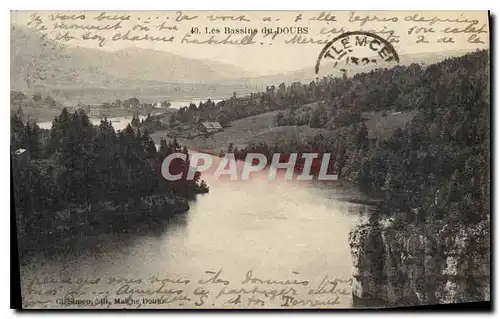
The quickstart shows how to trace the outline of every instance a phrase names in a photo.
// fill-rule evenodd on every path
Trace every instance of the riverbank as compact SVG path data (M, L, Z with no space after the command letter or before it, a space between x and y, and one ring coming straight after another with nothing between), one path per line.
M20 249L25 253L41 248L57 239L79 234L86 236L112 231L123 231L136 223L147 220L151 223L157 222L188 211L189 207L187 199L173 195L162 195L158 194L134 199L128 199L118 202L108 201L70 206L63 209L47 212L31 212L37 216L50 214L53 218L43 220L25 225L20 224L18 219L18 236Z
M98 117L89 115L89 119L108 117L106 118L115 117L125 117L129 116L131 117L136 114L141 115L153 114L160 113L165 113L174 112L175 110L168 108L144 108L136 109L114 108L101 108L100 114ZM60 115L61 109L57 108L29 107L23 107L22 110L26 121L27 119L32 120L38 122L52 122L55 117ZM71 113L74 109L67 108Z
M349 238L353 267L352 277L354 281L353 290L353 304L357 307L393 307L483 301L489 300L490 286L490 263L489 222L473 223L467 224L461 221L450 224L436 218L432 223L395 223L393 219L385 219L376 225L372 223L353 226ZM222 148L225 152L229 143L239 148L245 147L251 142L263 141L269 144L274 142L276 137L262 133L287 129L287 127L275 127L272 121L276 111L236 121L224 132L216 133L209 137L179 140L190 148L217 156ZM361 166L353 164L342 173L342 178L351 182L357 182ZM379 206L383 201L363 198L347 200L352 203L371 206ZM303 138L306 134L297 125L294 129L298 137ZM153 139L162 136L160 131Z
M172 112L176 111L169 108L139 108L135 109L117 108L105 108L100 110L100 117L118 117L138 115L142 115L155 114Z

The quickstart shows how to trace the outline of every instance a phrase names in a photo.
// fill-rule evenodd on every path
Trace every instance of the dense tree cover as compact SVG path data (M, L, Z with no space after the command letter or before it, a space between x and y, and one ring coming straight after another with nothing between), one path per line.
M130 125L134 128L136 128L140 129L145 132L150 133L168 128L168 125L164 124L161 120L161 116L152 116L149 112L148 115L142 120L140 120L138 115L133 115Z
M310 138L300 137L293 135L290 139L285 142L281 141L275 141L271 143L259 142L250 142L247 148L239 149L231 144L228 145L227 153L234 153L236 159L244 160L248 153L256 153L263 154L267 159L269 164L274 154L280 153L280 162L287 162L291 153L298 153L296 162L298 167L304 165L305 161L302 157L301 153L314 153L318 154L318 159L322 159L324 153L330 153L330 158L329 165L327 170L327 174L343 172L346 158L349 158L352 152L347 152L349 147L354 147L352 151L358 153L367 152L371 144L367 138L367 129L364 123L358 123L353 125L342 127L333 132L323 133L319 133ZM311 172L312 175L319 173L319 165L313 164ZM316 159L313 163L317 162Z
M218 112L219 108L212 100L208 99L205 103L201 102L198 107L194 103L190 103L189 106L181 107L176 113L171 115L170 120L171 124L174 125L178 122L183 123L194 122L199 120L206 121L219 121L222 125L226 125L231 119L227 118L225 112Z
M23 107L40 107L53 108L61 105L60 103L50 96L43 96L39 93L34 93L31 97L22 92L18 91L11 91L10 93L11 109L19 109Z
M253 93L248 96L241 97L233 96L216 104L209 100L197 106L194 104L181 108L175 116L176 120L182 123L189 123L199 119L206 121L218 121L225 126L231 121L271 111L284 110L276 118L278 125L309 125L313 127L333 128L350 123L356 123L361 121L360 112L366 111L393 110L407 110L422 106L424 102L422 98L425 92L415 90L422 87L422 78L425 71L423 67L418 64L413 64L407 67L402 65L391 69L379 69L366 73L356 74L353 78L344 77L340 78L326 77L312 81L308 85L295 82L288 86L282 83L276 88L273 84L263 92ZM297 112L299 108L306 103L321 102L319 107L312 112Z
M156 106L156 104L150 103L141 102L138 98L134 97L126 99L123 100L117 99L114 101L101 103L101 107L104 108L152 108ZM170 107L170 105L171 105L169 101L163 101L159 103L161 107L164 108Z
M192 103L188 106L180 108L178 112L174 115L174 119L181 123L192 123L199 120L206 121L216 121L220 122L222 126L227 126L231 121L272 111L284 109L294 106L301 105L312 100L311 96L308 101L307 88L296 81L287 88L283 82L276 90L275 86L267 87L265 92L253 93L247 96L241 97L237 97L235 92L230 99L221 101L216 104L209 99L205 103L201 102L198 106Z
M20 91L11 90L10 94L11 108L16 109L24 107L41 107L52 108L61 107L62 104L49 95L43 96L40 92L35 92L31 97ZM105 102L100 105L100 107L105 108L152 108L156 106L156 103L148 103L142 102L135 97L122 100L118 99L111 102ZM171 105L169 101L163 101L159 103L162 108L167 108ZM77 105L81 108L85 108L86 104L81 104Z
M293 139L287 143L253 143L243 151L231 146L228 152L234 152L237 158L244 158L248 151L266 154L270 158L272 153L313 152L331 152L330 170L336 171L341 178L359 183L362 189L385 197L382 212L404 220L419 221L441 219L452 222L474 222L489 219L490 179L490 126L489 51L480 51L425 67L416 64L358 74L351 78L324 78L306 85L294 84L290 86L268 87L266 91L239 98L235 95L230 99L215 104L212 100L180 109L171 119L172 123L184 123L197 120L216 120L226 125L232 120L274 110L282 110L275 120L281 125L307 125L317 128L329 128L331 133L318 135L311 139ZM168 144L163 140L157 153L146 131L131 126L117 134L112 130L111 123L104 121L96 128L89 124L86 115L80 113L70 114L63 109L45 140L40 138L41 131L34 123L24 123L14 115L12 119L12 152L21 147L27 149L26 156L12 156L23 169L14 170L17 180L29 180L28 187L19 191L29 199L23 205L49 206L56 203L146 194L159 189L173 189L173 185L159 181L158 164L169 152L182 149L177 142ZM389 139L377 143L368 138L367 128L360 117L361 111L418 110L420 114L404 127L396 130ZM318 107L303 109L302 104L316 102ZM185 186L177 189L187 192ZM181 164L179 170L187 170Z
M417 221L441 219L454 222L475 222L489 218L490 154L490 126L489 52L479 51L456 58L451 58L424 68L414 64L408 67L401 66L356 75L352 78L330 79L310 85L307 96L311 93L322 101L319 106L297 116L290 116L297 108L278 114L276 121L282 125L306 125L331 128L331 134L322 134L308 140L295 140L277 145L250 145L250 150L265 153L280 152L285 154L293 152L331 152L331 165L341 178L356 182L366 191L380 194L386 198L382 212L409 221ZM380 141L369 140L366 126L357 115L362 111L380 111L384 110L419 110L419 115L404 127L396 130L388 140ZM240 157L244 157L246 150L232 150ZM302 122L296 119L309 117Z
M436 218L459 222L474 222L489 219L490 155L490 126L489 56L487 51L481 51L457 58L449 59L427 68L420 79L420 85L414 88L415 99L410 93L408 105L412 108L419 108L422 112L403 130L397 130L390 139L361 158L362 163L358 179L362 185L373 190L383 190L386 195L387 208L407 213L411 211L417 216L406 217L432 220ZM406 92L404 85L400 92Z
M188 152L175 141L167 143L163 139L158 151L148 132L128 125L123 131L115 132L111 123L105 119L96 127L91 124L85 112L80 109L71 114L65 107L55 119L50 130L42 130L34 123L23 123L17 114L11 116L11 154L13 162L14 192L17 199L18 218L25 223L35 223L54 218L51 214L36 217L34 212L53 211L73 205L84 205L102 201L122 201L160 193L175 194L185 197L191 197L197 193L209 191L204 182L201 186L199 172L194 180L190 181L185 178L189 168L189 156L186 162L179 159L172 163L170 170L173 174L182 172L184 178L176 182L168 182L161 176L161 165L166 156L174 152Z

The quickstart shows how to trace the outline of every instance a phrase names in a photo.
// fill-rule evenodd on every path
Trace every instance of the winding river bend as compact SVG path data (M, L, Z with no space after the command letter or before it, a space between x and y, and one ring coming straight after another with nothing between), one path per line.
M190 210L172 220L153 224L146 221L130 230L68 239L60 242L50 251L41 251L26 265L21 267L23 297L29 298L29 284L36 278L47 278L56 282L67 278L102 278L116 276L147 279L153 276L190 279L184 288L193 291L198 286L197 279L210 277L206 271L215 273L222 269L220 276L231 283L228 287L239 288L249 272L263 280L306 280L316 283L326 276L331 280L336 278L346 280L350 278L352 264L348 241L348 232L363 219L358 205L350 203L344 199L361 196L355 189L334 183L283 181L266 181L260 172L247 181L216 180L208 174L203 176L210 188L209 194L198 195L196 200L190 203ZM353 299L350 294L343 294L333 307L350 307ZM284 302L280 297L265 304L270 307L278 307ZM116 289L116 284L100 286L104 291ZM182 306L183 305L150 305L159 308ZM207 308L214 304L206 304Z

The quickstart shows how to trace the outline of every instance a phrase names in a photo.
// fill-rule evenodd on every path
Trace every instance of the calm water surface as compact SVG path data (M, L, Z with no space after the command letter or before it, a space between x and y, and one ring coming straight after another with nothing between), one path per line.
M108 120L112 121L113 127L117 130L121 130L125 128L129 124L132 119L132 116L123 116L121 117L108 117ZM188 107L190 103L194 103L197 107L201 101L204 103L209 99L202 100L192 99L194 100L189 100L171 101L171 108L178 109L182 107ZM43 129L51 129L52 125L52 121L42 122L38 123L39 127ZM100 118L90 118L91 123L95 125L99 125L101 120ZM140 120L144 119L148 116L144 115L139 115ZM212 101L215 103L222 101L221 99L213 99Z
M112 122L112 124L115 130L121 130L125 129L127 125L131 122L132 118L132 116L124 116L120 117L108 117L107 120ZM52 127L52 121L48 121L47 122L43 122L37 123L41 129L51 129ZM90 118L90 122L94 125L99 125L101 121L101 118ZM148 116L146 115L139 115L139 120L143 120Z
M265 180L266 172L261 172L248 181L215 180L210 174L203 175L210 188L210 194L198 195L188 212L169 221L159 222L145 222L130 229L66 239L55 244L51 251L41 251L26 265L21 268L23 295L27 296L28 286L34 278L49 278L53 280L68 278L102 278L116 276L145 279L154 276L165 276L189 278L191 282L185 286L192 290L196 288L198 279L207 277L205 272L222 270L221 275L237 287L250 269L257 278L277 280L295 279L317 281L327 274L331 278L350 279L352 266L348 240L348 231L362 220L358 205L346 202L347 198L361 196L354 189L343 187L337 183L270 181ZM350 307L352 301L350 294L341 297L339 307ZM111 287L104 286L98 289L111 290L116 288L116 284ZM279 306L282 301L275 300L269 306Z

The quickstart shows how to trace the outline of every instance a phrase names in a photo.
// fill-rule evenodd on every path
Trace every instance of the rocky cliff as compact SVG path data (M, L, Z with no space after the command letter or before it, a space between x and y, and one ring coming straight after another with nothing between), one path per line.
M23 224L20 218L16 218L19 248L25 251L41 248L39 246L69 235L100 233L114 227L118 229L134 228L136 223L147 221L154 224L167 219L172 216L190 210L186 199L174 195L158 194L134 199L124 199L119 202L105 201L86 204L68 206L64 208L47 211L38 211L34 210L30 212L31 220ZM16 214L22 214L19 209ZM45 218L37 218L42 215Z
M356 227L350 233L349 240L353 262L353 304L358 307L363 306L375 307L421 305L481 301L488 301L490 297L490 225L488 221L472 225L451 225L438 222L431 224L396 224L392 222L373 222Z
M135 220L144 220L156 218L166 218L175 214L188 211L189 207L187 201L183 198L170 195L160 195L158 194L149 196L132 199L127 199L120 202L106 201L83 205L77 205L56 211L51 224L47 229L55 231L67 230L73 228L91 226L95 228L101 227L105 222L121 222L119 221L131 222Z

